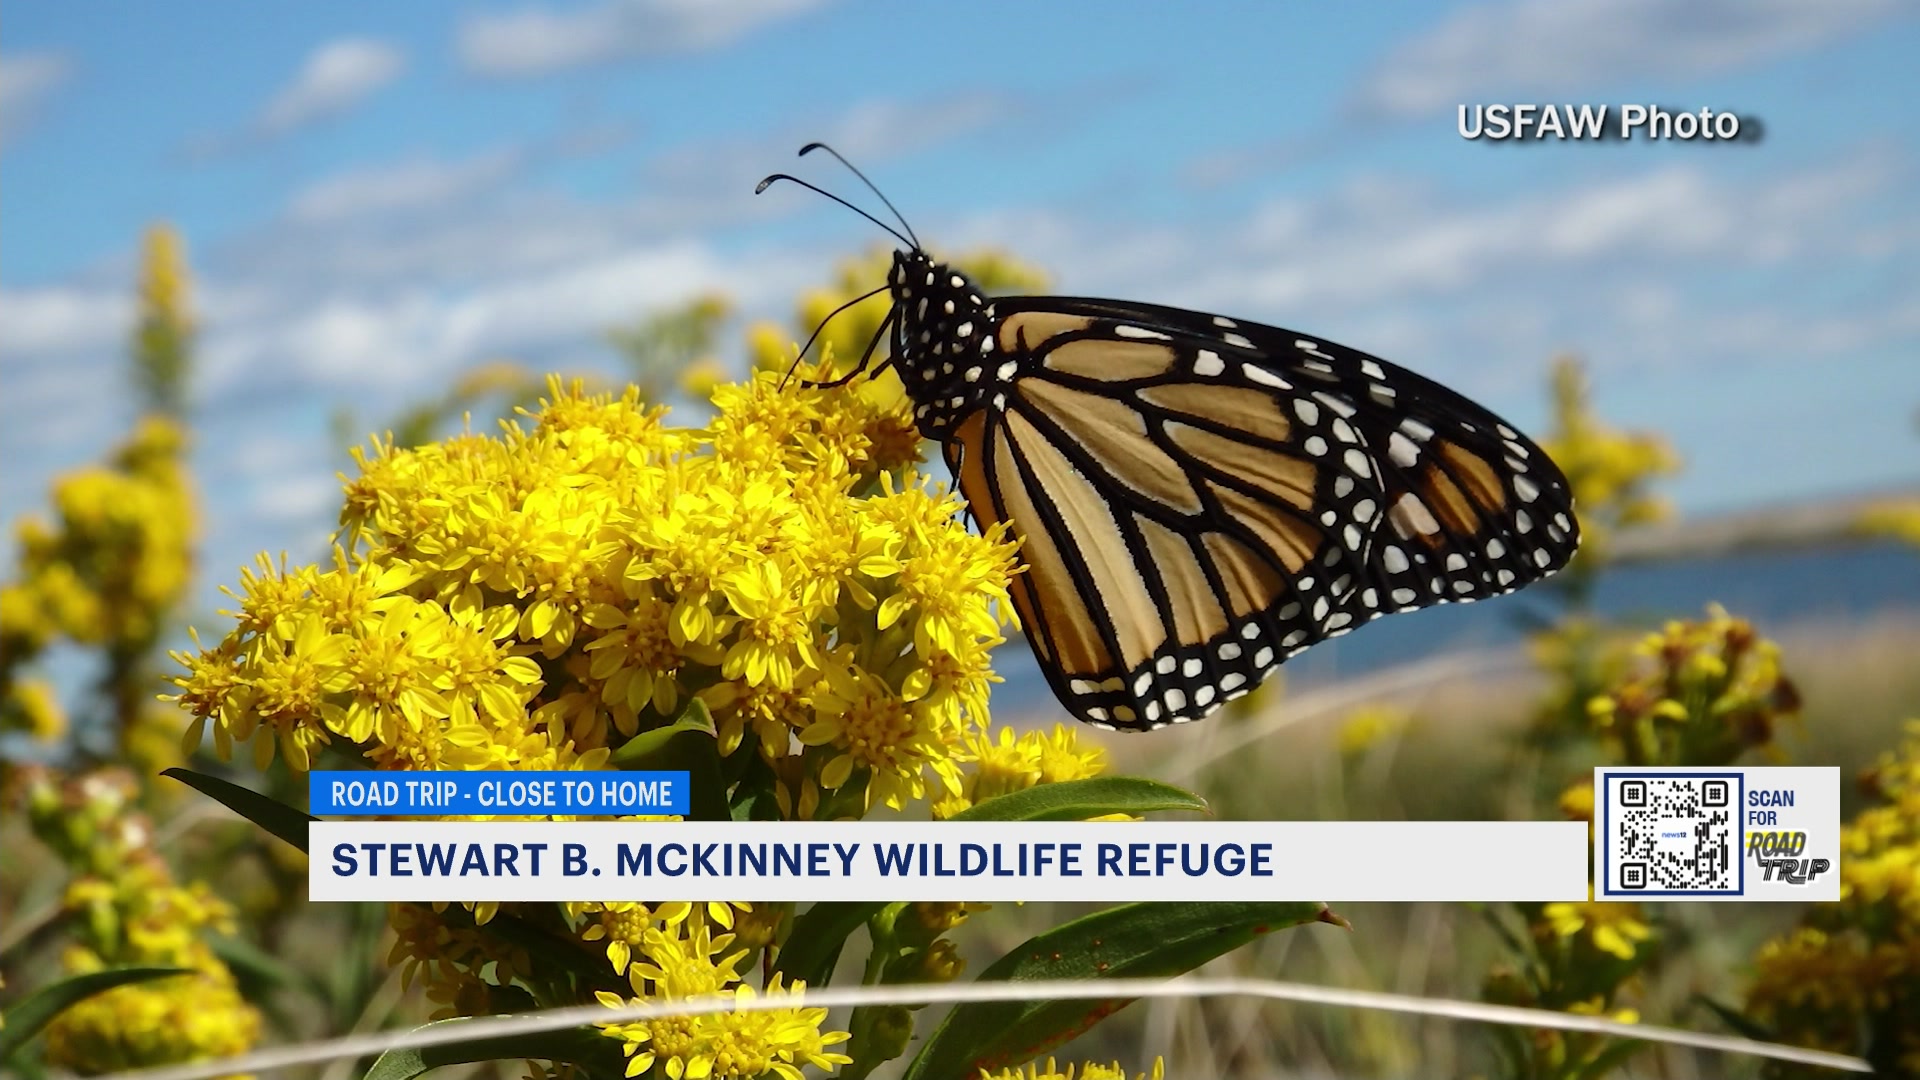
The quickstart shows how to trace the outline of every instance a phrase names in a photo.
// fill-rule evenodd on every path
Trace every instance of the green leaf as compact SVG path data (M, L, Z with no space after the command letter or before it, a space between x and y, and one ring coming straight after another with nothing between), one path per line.
M1113 814L1135 814L1171 810L1209 812L1208 804L1200 796L1158 781L1134 777L1099 777L1041 785L988 799L954 816L951 820L984 821L1080 821Z
M621 769L634 770L684 771L689 774L689 819L705 821L725 821L733 819L727 797L727 784L722 776L717 732L710 713L701 699L693 698L678 719L665 727L636 735L611 756L610 763Z
M822 902L816 903L795 918L786 942L778 955L774 970L784 973L789 980L800 979L812 988L828 984L847 938L887 906L887 902Z
M235 937L215 936L208 939L210 950L244 982L265 989L295 988L325 998L325 987L317 978L290 965L247 940Z
M329 997L328 987L321 979L293 967L247 940L235 937L216 936L208 939L211 951L233 971L241 995L258 1008L284 1033L298 1029L275 991L292 988L311 996L312 1000L327 1004Z
M319 819L248 789L211 775L183 768L175 767L163 770L161 774L180 781L221 803L244 818L303 852L308 851L308 826Z
M365 1074L365 1080L411 1080L439 1067L488 1061L527 1059L576 1064L620 1074L623 1069L620 1043L588 1027L563 1030L509 1035L427 1047L390 1050L380 1056ZM462 1017L434 1022L416 1030L439 1029L468 1022L474 1018Z
M636 734L610 756L609 763L619 768L640 770L664 767L651 764L653 757L663 752L675 736L683 732L697 732L717 739L717 729L709 711L700 699L692 698L680 717L666 726Z
M1575 1080L1597 1080L1610 1075L1631 1056L1647 1048L1649 1044L1642 1040L1627 1039L1623 1040L1610 1040L1602 1051L1572 1074Z
M1335 920L1322 904L1301 902L1224 902L1220 903L1145 903L1124 905L1071 922L1034 937L1003 956L980 975L979 981L1173 976L1190 971L1269 932L1311 922ZM969 1080L985 1070L1024 1063L1076 1036L1130 1003L1130 999L1062 1001L1044 1000L961 1004L950 1011L916 1056L903 1080Z
M1741 1036L1758 1041L1769 1042L1780 1042L1778 1034L1748 1017L1739 1010L1700 993L1695 993L1692 1000L1696 1003L1704 1006L1729 1028Z
M523 949L534 964L536 975L556 965L573 976L577 985L588 991L604 989L625 995L631 991L627 980L614 973L603 952L576 938L561 935L539 925L530 918L500 911L484 925L478 924L473 914L462 905L452 904L440 916L450 927L462 930L470 929Z
M120 986L186 974L195 974L191 969L167 967L131 967L92 972L67 978L40 989L6 1012L4 1028L0 1028L0 1061L4 1061L37 1035L60 1013L85 999Z

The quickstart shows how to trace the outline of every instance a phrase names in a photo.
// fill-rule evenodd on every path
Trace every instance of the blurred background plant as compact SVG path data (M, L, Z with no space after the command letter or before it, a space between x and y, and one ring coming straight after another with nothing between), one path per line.
M1799 926L1765 943L1753 958L1754 975L1745 1004L1754 1035L1866 1057L1881 1076L1920 1075L1920 719L1907 724L1904 744L1861 775L1861 788L1872 801L1843 828L1840 903L1810 909ZM1812 1075L1813 1070L1782 1066L1769 1069L1770 1076Z

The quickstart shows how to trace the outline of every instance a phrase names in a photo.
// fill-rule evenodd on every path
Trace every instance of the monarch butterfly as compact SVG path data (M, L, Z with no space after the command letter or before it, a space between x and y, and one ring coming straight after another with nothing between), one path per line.
M977 527L1010 524L1027 568L1009 591L1040 667L1063 705L1087 724L1140 732L1204 717L1258 685L1293 655L1382 615L1509 593L1564 568L1580 542L1567 479L1541 448L1493 413L1437 383L1358 350L1273 326L1151 304L1054 296L989 297L966 274L933 260L885 195L833 149L816 143L858 176L900 220L904 234L832 193L784 173L764 179L797 183L856 211L900 240L885 287L893 305L847 381L865 372L883 336L891 352L872 372L897 367L922 435L938 442Z

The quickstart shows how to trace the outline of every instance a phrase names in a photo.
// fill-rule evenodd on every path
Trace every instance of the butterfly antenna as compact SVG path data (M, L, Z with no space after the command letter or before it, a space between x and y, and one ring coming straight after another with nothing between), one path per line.
M755 195L761 194L775 182L784 180L797 184L832 200L855 212L881 228L911 248L918 249L917 243L866 211L856 206L850 202L815 185L788 174L776 173L765 178L755 187Z
M808 350L833 318L852 307L887 290L889 286L884 285L850 300L836 308L822 319L800 350L780 384L784 388Z
M813 142L803 147L798 154L803 157L814 150L823 150L831 155L865 184L886 206L895 216L912 240L914 249L918 250L920 246L914 231L901 213L881 190L861 171L836 150L823 142Z
M803 385L811 389L824 389L842 386L864 373L879 343L896 320L898 313L897 307L887 315L867 345L858 364L853 370L838 378L824 382L803 381ZM894 357L890 356L872 374L877 375L893 363Z

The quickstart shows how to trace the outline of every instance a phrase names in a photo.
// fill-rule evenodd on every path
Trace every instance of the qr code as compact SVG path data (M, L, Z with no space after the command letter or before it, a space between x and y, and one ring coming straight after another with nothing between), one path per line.
M1667 775L1607 776L1607 851L1612 870L1608 891L1685 892L1731 892L1739 889L1736 834L1737 776Z

